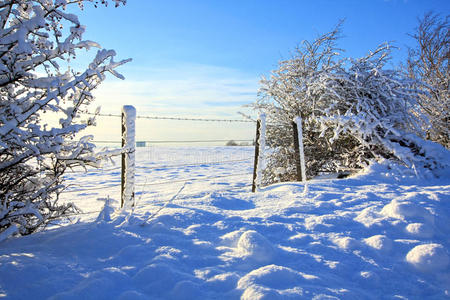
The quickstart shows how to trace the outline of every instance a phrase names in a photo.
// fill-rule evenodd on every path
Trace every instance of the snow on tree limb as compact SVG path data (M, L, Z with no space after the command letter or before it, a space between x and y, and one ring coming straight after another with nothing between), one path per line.
M291 122L297 115L303 119L304 147L306 156L307 176L311 177L323 172L335 172L348 169L363 168L374 159L392 159L409 166L420 166L434 170L445 167L449 163L439 161L432 157L427 156L430 152L424 151L424 143L420 142L424 134L423 130L426 120L421 113L417 100L425 93L419 88L423 83L406 77L400 70L387 68L393 47L388 43L384 43L363 57L356 59L340 57L341 49L337 48L336 41L340 34L340 25L331 32L323 35L312 42L303 42L292 58L281 62L278 69L273 71L270 78L262 77L258 100L251 106L260 112L266 113L269 125L267 131L267 144L271 150L267 158L267 167L264 173L264 183L268 183L291 180L295 180L295 157L293 146Z
M409 77L416 80L418 79L425 83L416 87L424 92L419 99L419 104L422 111L429 121L424 127L428 139L439 143L450 150L450 70L449 66L450 42L450 15L443 16L429 12L419 19L419 23L415 31L411 36L416 42L415 48L409 48L409 54L406 64L406 72Z
M82 130L94 123L95 119L84 120L78 116L93 102L92 91L104 80L107 72L123 80L123 76L115 69L130 60L114 61L116 53L112 50L105 50L96 42L82 39L86 28L79 21L77 16L66 11L67 5L78 5L82 8L85 2L97 5L98 1L90 0L76 0L72 1L58 0L39 1L33 0L0 1L0 178L0 232L17 232L21 234L29 234L70 210L74 206L58 204L59 192L64 188L63 175L67 168L88 165L96 166L107 153L96 155L89 137L74 139ZM70 66L71 60L75 59L80 49L100 48L93 60L83 72L77 72L71 69L62 70L61 65ZM60 122L56 125L45 124L43 117L45 113L60 117ZM125 4L126 0L110 0L116 5ZM100 1L101 5L108 5L108 1Z

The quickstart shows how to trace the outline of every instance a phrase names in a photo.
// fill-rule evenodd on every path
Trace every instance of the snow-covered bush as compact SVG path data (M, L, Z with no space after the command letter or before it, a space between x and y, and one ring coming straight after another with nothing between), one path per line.
M439 162L428 157L416 135L421 135L421 121L416 102L421 92L414 88L419 83L405 77L399 70L390 70L385 67L390 60L391 48L389 44L384 44L360 59L341 58L341 51L336 45L340 32L339 25L335 30L319 37L313 42L304 42L296 51L292 58L281 62L278 69L274 71L269 79L262 78L259 97L252 107L267 114L267 144L271 148L267 155L264 183L291 180L295 179L295 172L292 121L296 116L301 116L303 123L304 144L307 176L311 177L325 171L335 171L363 168L373 159L393 159L410 166L420 163L434 169Z
M62 176L67 169L78 165L97 164L97 159L93 153L93 144L89 143L90 137L77 138L77 133L96 122L94 118L83 119L80 115L93 100L91 93L104 79L107 72L122 78L114 69L127 61L114 62L115 51L102 49L96 42L81 39L85 28L79 21L76 15L67 12L67 5L78 5L82 7L85 2L107 5L109 1L76 0L72 1L60 0L16 0L0 2L0 174L0 232L9 235L17 233L28 234L45 225L51 220L60 217L74 208L71 204L58 204L59 193L64 189ZM88 50L92 47L100 48L95 57L86 70L79 72L70 68L70 62L75 59L79 50ZM113 0L116 6L125 4L125 0Z
M450 56L450 16L440 17L438 14L426 13L423 18L419 19L419 24L412 36L416 42L416 47L409 49L409 56L407 60L407 66L408 76L415 79L419 79L427 84L420 87L426 91L419 99L419 104L423 112L430 121L425 128L428 139L437 142L450 149L450 72L449 64Z

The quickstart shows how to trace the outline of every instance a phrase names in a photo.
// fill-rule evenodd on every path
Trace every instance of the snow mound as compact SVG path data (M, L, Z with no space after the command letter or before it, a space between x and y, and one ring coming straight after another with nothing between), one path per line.
M346 250L350 250L354 248L358 245L358 243L354 238L350 237L335 237L331 239L332 242L341 249Z
M204 298L203 293L200 286L197 283L187 280L183 281L181 281L177 283L169 295L168 299L188 300Z
M237 288L245 291L244 292L241 299L282 299L281 295L294 297L295 296L302 296L304 290L298 287L306 283L307 285L308 281L318 280L318 277L311 275L307 275L286 267L275 265L268 265L252 271L243 277L238 281Z
M242 257L252 260L259 263L265 263L270 262L275 252L273 245L262 235L252 229L243 233L239 239L237 246L237 253L241 254Z
M387 251L391 250L392 246L392 241L384 235L374 235L374 236L364 239L364 243L368 246L374 249L383 251Z
M382 208L381 214L385 215L385 216L399 219L404 220L419 219L424 220L429 222L433 222L434 218L433 216L427 209L412 202L406 201L399 201L394 199L394 200Z
M410 223L405 227L406 232L418 238L429 238L433 237L434 233L433 229L430 225L421 223Z
M127 284L130 278L123 272L115 268L108 268L103 270L95 272L91 274L86 278L82 280L73 288L67 291L57 294L50 298L51 300L66 299L64 300L73 299L99 299L111 297L113 292L115 283L120 282Z
M179 282L187 278L187 277L178 272L171 266L160 263L161 264L152 264L145 267L140 270L132 279L135 285L139 287L148 293L152 293L156 291L165 290L171 290L177 282Z
M258 300L281 299L281 295L275 291L271 289L259 286L251 286L245 290L241 297L241 300Z
M406 257L406 261L412 265L420 271L425 272L430 272L441 271L446 269L449 263L449 257L444 247L440 244L436 244L431 244L418 245L409 251Z

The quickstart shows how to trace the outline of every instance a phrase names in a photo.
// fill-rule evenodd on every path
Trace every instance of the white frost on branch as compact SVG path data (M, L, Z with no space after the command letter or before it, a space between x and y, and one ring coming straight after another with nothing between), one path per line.
M270 124L267 131L267 143L270 150L267 156L267 167L263 172L265 184L282 181L295 180L295 153L293 149L292 120L297 116L301 116L303 123L304 151L308 159L305 161L307 176L312 177L324 172L337 172L364 168L374 160L390 159L408 166L423 169L437 174L449 164L433 154L441 151L429 151L423 142L427 119L421 113L417 100L424 92L417 88L422 84L408 78L398 69L388 69L392 47L388 44L382 44L374 51L359 59L344 58L340 56L341 50L335 45L341 31L339 25L335 30L319 37L314 42L304 42L296 51L292 58L281 62L278 69L272 72L269 78L262 77L258 100L251 106L260 112L266 113Z
M78 166L97 166L102 155L95 155L91 137L76 138L86 127L95 124L95 118L81 119L80 113L85 112L94 99L91 92L105 79L105 74L110 73L119 78L124 78L115 69L130 60L114 61L115 51L102 49L97 42L82 39L86 28L79 21L77 16L67 11L67 6L95 2L91 0L68 1L64 0L16 0L14 1L0 1L0 173L0 232L17 232L21 234L29 234L42 227L49 221L59 217L71 209L70 205L57 203L59 193L64 187L64 173L66 169ZM69 66L80 50L88 50L92 48L100 48L94 59L85 70L75 70ZM47 115L60 116L60 124L52 127L44 122ZM116 5L125 4L126 0L111 0ZM62 70L61 65L67 66L67 70ZM109 1L104 0L102 4L107 5Z

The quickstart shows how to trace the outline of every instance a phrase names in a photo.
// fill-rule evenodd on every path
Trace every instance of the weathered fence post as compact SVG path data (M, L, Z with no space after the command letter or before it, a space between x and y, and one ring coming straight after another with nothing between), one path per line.
M253 175L252 188L252 192L256 192L257 188L260 186L262 177L263 158L265 145L265 132L266 128L265 119L265 115L262 113L257 121L256 131L255 150L254 166Z
M252 186L252 192L254 193L256 190L256 181L258 164L259 148L259 140L260 132L261 122L258 118L256 126L256 135L255 146L254 165L253 175Z
M296 117L292 122L294 142L295 154L296 165L297 175L297 180L300 181L306 181L306 172L304 152L303 144L302 121L301 117Z
M134 197L135 157L135 131L136 109L132 106L127 105L122 107L122 159L121 194L121 207L129 207L134 205Z

